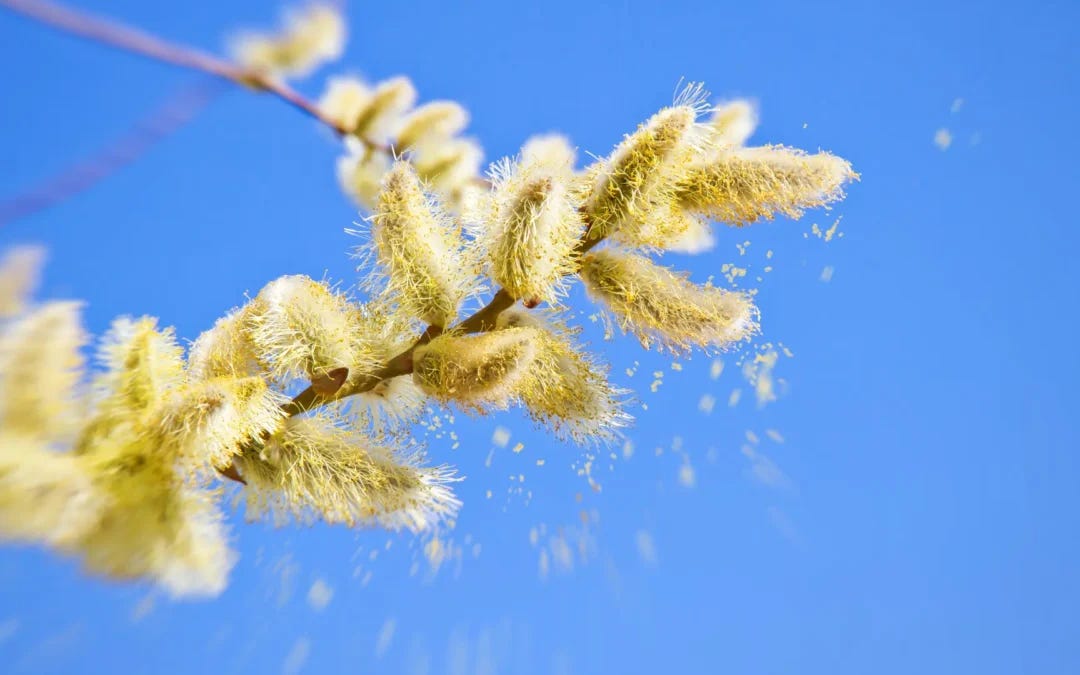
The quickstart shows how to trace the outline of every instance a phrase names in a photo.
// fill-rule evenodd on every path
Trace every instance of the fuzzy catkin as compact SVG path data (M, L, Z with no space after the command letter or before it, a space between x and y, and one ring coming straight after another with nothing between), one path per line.
M447 485L455 479L444 467L423 468L417 465L414 458L390 448L376 446L370 438L336 424L331 418L320 415L312 418L291 418L280 432L272 436L260 454L243 454L236 463L248 484L246 499L248 518L270 517L278 524L291 520L309 522L318 516L326 522L357 526L376 524L393 529L425 530L453 516L460 504Z
M5 328L0 338L0 429L50 440L63 438L77 421L74 401L83 363L80 349L86 340L79 316L80 302L51 302L37 308Z
M306 75L325 62L339 58L343 52L346 38L346 26L339 10L328 4L313 4L303 11L290 14L286 17L286 25L277 33L262 33L250 32L242 34L233 40L232 49L235 60L243 66L252 70L282 77L300 77Z
M579 444L612 440L632 419L624 410L628 392L613 385L607 378L607 371L573 343L570 331L558 321L545 321L516 306L500 314L496 325L501 329L528 327L537 331L536 356L517 390L531 417L561 438L568 438Z
M445 402L452 401L471 411L480 412L495 408L505 408L518 394L518 386L527 375L535 358L539 333L533 328L520 327L474 335L444 334L415 350L413 380L427 394Z
M683 105L664 109L656 114L623 141L596 171L595 179L584 205L585 214L590 225L588 235L592 239L604 238L621 230L633 229L654 211L654 203L665 196L657 193L666 187L666 176L672 168L669 164L680 166L686 162L693 143L697 111L693 105Z
M386 290L395 297L409 314L426 323L437 326L447 326L456 318L459 306L472 288L473 268L462 253L463 242L459 233L438 205L426 194L416 173L408 162L398 161L386 178L377 205L377 212L371 219L371 238L377 263L384 273L387 283Z
M581 274L591 297L605 305L623 331L632 330L646 348L656 344L675 352L685 351L694 346L705 348L724 348L748 338L757 331L756 309L747 295L706 285L697 285L664 267L659 266L642 256L614 249L606 249L588 254L582 259Z
M468 112L458 103L451 101L432 101L416 108L401 119L396 135L395 149L400 152L433 143L438 143L446 140L463 130L468 123Z
M267 285L244 312L244 324L250 343L270 377L281 383L297 376L315 380L338 368L349 368L348 381L352 382L372 372L380 365L364 334L353 320L352 305L346 298L330 289L327 285L301 275L283 276Z
M569 192L574 156L572 148L560 138L556 140L534 140L520 162L504 162L493 169L491 206L486 225L480 232L481 247L486 251L491 277L513 296L535 302L556 302L565 292L565 277L575 270L575 252L583 227L582 219Z
M718 221L734 225L744 225L763 218L771 219L778 213L793 218L799 218L805 209L823 206L843 197L843 185L858 177L847 161L828 153L809 155L800 151L780 146L724 150L687 172L678 185L679 202L688 210L702 213Z
M8 250L0 261L0 320L14 317L24 311L27 299L37 283L40 269L45 256L44 249L34 246L16 246Z

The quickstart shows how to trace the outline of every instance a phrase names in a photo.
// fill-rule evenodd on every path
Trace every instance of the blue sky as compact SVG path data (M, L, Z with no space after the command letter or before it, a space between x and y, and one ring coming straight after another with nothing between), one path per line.
M264 672L597 673L1064 673L1080 671L1075 605L1080 602L1076 322L1076 178L1080 8L1074 3L553 2L541 3L350 3L352 35L345 61L300 85L314 97L322 76L345 70L376 78L408 73L425 99L452 98L466 104L490 160L513 152L533 132L561 130L583 150L601 154L671 97L680 78L704 80L717 97L751 96L761 104L762 124L752 140L831 150L851 160L863 178L834 212L720 232L715 252L669 259L701 280L736 262L760 291L764 339L790 348L773 373L786 383L779 400L759 409L731 354L715 381L708 356L681 361L643 352L628 338L604 344L586 317L587 334L641 399L632 457L597 460L598 494L571 468L581 451L546 438L518 415L476 420L456 415L457 450L447 438L430 438L432 457L460 466L465 507L452 538L463 554L432 577L410 537L318 527L276 530L233 520L240 560L227 593L211 602L171 603L148 588L85 578L74 563L34 549L0 549L0 663L12 672ZM354 280L344 231L357 216L334 181L335 140L277 101L235 90L139 161L83 195L0 231L0 245L39 241L51 250L42 296L84 298L88 327L99 333L118 314L155 314L189 340L270 279L290 272ZM114 138L194 76L52 33L0 11L2 195L12 195ZM180 41L215 49L230 28L273 23L276 7L260 2L179 4L97 0L78 3ZM558 531L589 555L540 579L540 551ZM826 242L809 232L840 217L843 237ZM319 580L333 591L326 607L308 601L309 589ZM932 142L938 129L949 129L953 144L944 152ZM506 449L491 443L497 425L513 433ZM717 400L711 415L697 409L703 393ZM693 488L678 480L685 462L694 468ZM574 309L592 313L577 293Z

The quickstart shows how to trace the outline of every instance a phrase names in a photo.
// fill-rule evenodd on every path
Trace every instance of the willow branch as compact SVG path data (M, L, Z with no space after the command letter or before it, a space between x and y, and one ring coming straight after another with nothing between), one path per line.
M339 399L368 392L386 380L411 373L413 369L413 354L416 348L428 343L443 331L437 327L429 326L413 345L389 360L383 367L328 396L319 394L313 385L308 387L282 407L287 416L295 416ZM517 299L508 291L500 288L487 304L454 326L453 331L464 333L486 332L494 328L499 314L513 306ZM590 238L587 227L575 250L575 255L580 256L600 243L603 238Z
M342 137L350 132L340 122L326 115L312 102L284 83L266 73L245 68L224 59L191 47L171 42L141 30L46 0L0 0L0 6L61 31L161 62L208 74L235 84L271 94L326 126ZM388 154L392 152L390 147L376 144L360 138L369 147Z

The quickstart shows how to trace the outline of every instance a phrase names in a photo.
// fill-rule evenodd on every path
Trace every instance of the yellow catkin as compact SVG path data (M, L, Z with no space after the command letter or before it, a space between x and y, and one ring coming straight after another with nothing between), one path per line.
M312 418L292 418L281 431L272 437L260 453L247 453L237 460L238 469L248 483L245 493L248 518L271 517L278 525L293 519L306 523L318 518L332 524L344 524L349 526L378 525L392 529L406 528L415 531L427 530L454 516L460 504L448 486L455 479L446 467L421 467L416 464L419 457L375 445L371 439L343 427L330 418L322 415Z
M395 148L400 152L431 143L438 143L446 140L463 130L468 123L468 112L459 104L452 101L432 101L416 108L402 119L396 134Z
M408 77L400 76L378 83L373 89L357 78L351 77L332 78L318 104L319 109L326 115L338 121L342 128L353 135L372 143L384 143L400 123L403 116L416 102L416 90Z
M376 261L385 277L387 292L396 297L408 314L428 324L439 326L448 326L457 316L459 305L473 288L475 265L466 261L462 250L464 243L457 229L434 201L426 194L416 173L408 162L398 161L387 176L377 204L377 211L371 220L371 238Z
M424 392L444 402L452 401L471 411L483 412L489 409L507 407L518 394L518 386L527 375L536 356L539 333L535 328L520 327L475 335L446 334L415 350L413 379Z
M217 320L211 329L202 333L190 347L188 355L188 377L194 381L199 381L217 377L242 377L258 374L261 370L255 349L249 338L247 328L247 308L231 311L224 317Z
M625 139L606 160L592 172L594 179L584 203L585 214L589 223L589 238L596 239L616 234L629 243L639 243L642 228L666 230L672 227L681 232L676 211L666 215L676 218L671 225L655 222L657 205L666 202L672 174L688 163L698 135L696 123L697 107L692 104L671 107L660 111ZM654 234L647 239L661 238Z
M564 278L576 268L574 252L583 228L581 217L569 193L574 157L573 149L561 139L555 142L539 138L519 162L502 162L492 172L493 194L490 211L479 237L487 255L491 278L515 297L537 302L554 302L565 293ZM545 146L543 151L536 149L542 142Z
M80 302L52 302L42 305L5 328L0 340L0 430L51 440L65 438L77 420L74 414L74 401L83 363L80 349L86 341L79 317Z
M763 218L770 219L779 214L798 219L804 209L822 206L843 198L843 185L858 177L847 161L828 153L810 155L779 145L721 151L686 174L679 183L680 203L688 210L702 213L716 220L734 225L743 225Z
M378 83L372 92L369 102L359 112L352 121L351 127L355 135L376 143L384 143L390 138L394 130L400 125L402 117L415 104L417 93L410 79L402 75Z
M97 388L108 397L98 404L114 405L125 410L151 410L183 383L185 377L182 353L171 328L159 330L154 317L134 319L123 317L114 321L98 350L98 359L108 370L98 379Z
M263 288L244 314L248 339L271 377L279 382L298 377L312 379L326 376L328 372L341 368L349 368L348 381L352 382L374 371L379 365L365 337L353 320L352 305L345 297L332 291L326 284L301 275L280 277Z
M286 17L286 25L277 33L246 32L233 39L232 50L235 60L244 67L273 75L300 77L309 73L326 62L339 58L343 52L346 38L346 26L339 10L327 4L320 5L316 4Z
M33 543L41 542L65 550L72 550L98 520L102 506L100 496L94 491L90 474L74 460L74 456L51 451L44 441L24 435L0 432L0 540Z
M474 140L463 138L455 138L426 144L417 148L413 160L418 175L435 193L448 202L456 200L460 192L473 181L478 178L484 152Z
M612 440L632 420L624 409L628 392L611 384L607 377L607 369L594 362L587 354L574 345L572 335L564 325L555 321L547 321L516 307L499 314L498 328L530 327L538 331L536 355L527 375L517 387L520 397L534 420L550 429L559 437L571 439L579 444Z
M174 456L155 443L155 436L144 431L131 433L121 440L113 437L110 444L99 447L93 453L80 457L80 463L87 467L103 505L98 519L84 534L76 548L86 568L96 573L119 579L151 578L174 596L214 596L224 589L234 556L229 548L222 517L215 504L218 495L193 483L176 469Z
M756 309L747 295L706 285L700 286L664 267L659 266L642 256L617 250L607 249L588 254L582 260L581 274L590 296L609 308L622 331L632 330L646 348L654 344L676 351L684 351L693 346L723 348L750 337L757 331Z
M357 77L338 77L328 78L326 87L317 104L320 111L326 116L337 121L340 126L347 131L351 132L355 130L357 121L361 114L371 102L373 92L367 84Z
M198 468L226 467L246 441L274 431L280 426L283 416L281 405L286 399L270 389L261 377L239 378L217 378L190 385L172 394L156 411L153 432L158 434L162 445L176 452L178 457Z
M17 246L8 250L0 261L0 320L13 317L24 311L26 302L37 283L40 269L45 256L43 248L32 246Z

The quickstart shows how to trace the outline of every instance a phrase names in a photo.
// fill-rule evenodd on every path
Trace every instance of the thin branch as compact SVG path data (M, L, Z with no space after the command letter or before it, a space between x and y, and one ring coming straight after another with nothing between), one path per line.
M224 83L215 79L203 79L181 89L163 105L139 122L134 128L92 157L66 169L16 197L0 202L0 227L55 205L87 189L131 163L147 152L152 146L175 132L195 118L204 108L225 91Z
M168 41L135 28L46 0L0 0L0 5L20 14L61 31L158 61L205 73L245 87L263 91L273 95L330 128L339 135L348 135L349 131L338 121L322 113L317 106L290 87L267 73L250 70L201 50ZM392 152L391 148L359 139L370 147L388 154Z

